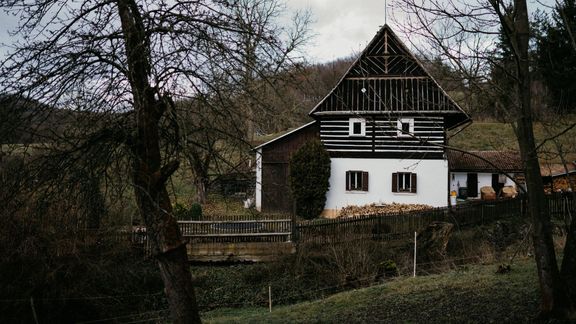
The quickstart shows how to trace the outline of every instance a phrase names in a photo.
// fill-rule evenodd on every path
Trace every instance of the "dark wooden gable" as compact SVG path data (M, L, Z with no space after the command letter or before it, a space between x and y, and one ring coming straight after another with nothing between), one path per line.
M309 114L314 117L325 115L360 114L414 114L422 116L432 114L446 117L446 127L452 127L469 119L464 112L439 86L387 25L385 25L377 34L333 90Z

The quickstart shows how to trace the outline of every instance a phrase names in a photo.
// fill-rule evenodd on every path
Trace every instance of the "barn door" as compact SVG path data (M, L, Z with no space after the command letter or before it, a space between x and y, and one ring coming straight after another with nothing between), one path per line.
M476 198L478 195L478 174L476 173L468 173L467 176L467 196L471 198Z

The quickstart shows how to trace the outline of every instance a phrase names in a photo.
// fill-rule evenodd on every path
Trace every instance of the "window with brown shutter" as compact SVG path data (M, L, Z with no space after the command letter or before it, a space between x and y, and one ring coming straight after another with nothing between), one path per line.
M362 172L362 191L368 191L368 172Z
M417 177L416 173L411 173L411 183L410 192L412 193L416 193L417 191Z
M402 172L392 173L392 192L404 192L417 193L417 173Z
M353 171L346 171L346 191L350 191L351 190L350 181L351 178L350 173Z
M368 191L368 180L369 176L368 172L362 171L346 171L346 191Z

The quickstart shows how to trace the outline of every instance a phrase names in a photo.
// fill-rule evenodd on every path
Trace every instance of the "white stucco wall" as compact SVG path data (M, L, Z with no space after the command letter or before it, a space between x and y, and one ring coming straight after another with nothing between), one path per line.
M330 188L328 192L324 215L329 217L335 216L338 210L349 205L362 205L374 203L412 203L425 204L437 207L447 205L448 193L448 165L446 160L422 160L400 159L372 159L350 158L331 158L331 165ZM392 174L396 172L411 172L417 174L417 193L392 193ZM346 173L350 170L369 172L369 188L368 192L358 191L346 191Z
M256 175L255 196L255 206L258 211L261 211L262 203L262 148L261 148L256 151Z
M451 172L450 177L450 190L453 190L457 192L459 187L467 187L467 174L473 172ZM478 197L468 197L471 198L480 198L480 188L487 186L492 186L492 173L477 173L478 177L478 189L477 187ZM510 174L506 179L504 186L515 186L515 183L508 177L513 177L513 174Z

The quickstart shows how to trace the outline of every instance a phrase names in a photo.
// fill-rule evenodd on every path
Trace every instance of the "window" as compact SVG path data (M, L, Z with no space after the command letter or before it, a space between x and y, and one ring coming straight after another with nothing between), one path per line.
M396 192L403 193L401 192L413 193L417 193L417 176L415 173L399 172L392 174L392 192Z
M349 121L349 136L366 136L366 123L365 119L361 118L350 118Z
M368 191L368 172L362 171L346 171L346 191Z
M405 137L413 135L414 131L414 119L410 118L401 118L403 119L398 119L397 128L397 136L401 137Z

